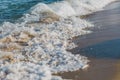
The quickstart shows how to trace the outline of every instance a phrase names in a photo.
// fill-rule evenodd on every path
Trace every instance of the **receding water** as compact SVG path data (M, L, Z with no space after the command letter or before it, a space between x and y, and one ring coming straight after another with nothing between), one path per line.
M96 12L90 15L89 14L89 18L88 16L87 19L93 22L95 26L96 27L90 28L90 30L94 31L90 34L84 35L79 37L74 40L74 42L79 46L79 50L80 48L84 48L88 46L94 45L98 43L100 43L106 41L118 39L120 39L120 2L115 2L117 3L112 3L109 8L109 4L108 7L105 8L107 9L99 12ZM113 7L115 8L112 8Z
M116 2L118 3L113 3L109 5L105 8L107 10L105 10L91 14L92 15L89 15L87 19L94 22L95 26L96 27L92 28L88 29L93 31L93 33L86 35L81 36L73 39L73 40L78 46L78 47L71 50L73 54L80 54L87 57L90 61L89 65L91 66L86 70L81 70L73 72L63 73L65 74L59 74L62 75L64 79L65 78L76 80L120 80L120 2Z
M116 39L114 40L107 41L100 43L96 44L91 46L89 46L85 48L80 49L79 51L81 54L82 55L86 56L90 58L97 58L98 59L99 58L104 59L102 58L107 59L120 59L120 39Z
M95 26L96 27L89 29L93 31L93 33L83 36L81 36L76 39L75 38L75 43L78 44L78 47L74 49L73 48L73 53L75 54L79 54L80 52L80 54L88 57L89 58L99 58L116 59L120 59L120 2L116 2L118 3L114 3L107 7L106 10L99 12L94 13L87 18L88 19L91 21L93 21L95 25ZM113 6L114 8L111 7Z

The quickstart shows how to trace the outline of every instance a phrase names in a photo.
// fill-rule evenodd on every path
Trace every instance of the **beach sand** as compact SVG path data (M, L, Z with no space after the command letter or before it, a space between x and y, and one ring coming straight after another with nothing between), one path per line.
M73 72L60 73L59 75L66 79L79 80L120 80L120 60L116 60L104 59L89 59L92 61L88 64L90 64L90 67L89 68L85 70L81 70Z

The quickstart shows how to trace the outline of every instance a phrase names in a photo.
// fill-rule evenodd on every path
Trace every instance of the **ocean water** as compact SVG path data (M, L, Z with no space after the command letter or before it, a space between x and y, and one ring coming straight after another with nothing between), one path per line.
M5 22L3 21L15 22L16 19L17 21L17 19L22 17L23 15L23 14L27 13L28 10L33 6L40 2L42 3L46 3L46 4L54 2L60 1L62 0L0 0L0 23Z
M6 21L13 22L15 22L17 19L22 17L23 15L23 14L27 13L30 8L38 3L41 3L39 2L48 4L51 3L60 1L64 1L62 0L18 0L20 1L16 0L0 0L0 23L2 23ZM103 5L103 7L106 3L111 1L112 0L108 1L107 0L103 2L104 3L98 6L102 7L101 6ZM83 2L90 3L89 1L85 0L86 1L82 0L84 1L80 0ZM73 4L77 2L78 2L79 5L79 1L77 0L72 2L74 3ZM91 0L91 3L92 1L94 6L94 1ZM88 6L89 8L93 8L90 6ZM100 3L102 2L96 1L99 3ZM80 12L79 9L78 12ZM87 7L86 5L83 6L86 6Z
M47 1L43 0L38 1L32 0L17 1L15 0L10 1L4 0L5 1L1 1L1 18L0 18L3 23L0 27L0 79L17 80L25 80L23 79L30 80L62 80L62 78L54 76L53 74L61 72L75 71L80 69L84 69L89 66L88 65L89 60L85 56L81 56L80 54L75 55L68 51L69 49L73 49L77 46L71 40L72 38L76 36L83 35L91 33L92 32L88 30L84 30L85 28L92 27L95 25L86 20L80 18L80 16L92 13L103 9L104 6L116 0L67 0L61 1L51 0ZM13 23L10 22L15 22Z
M91 46L85 47L87 48L82 48L80 51L81 55L88 56L86 57L97 59L120 59L120 46L119 48L120 44L120 39L114 39L116 40L111 40L102 42Z

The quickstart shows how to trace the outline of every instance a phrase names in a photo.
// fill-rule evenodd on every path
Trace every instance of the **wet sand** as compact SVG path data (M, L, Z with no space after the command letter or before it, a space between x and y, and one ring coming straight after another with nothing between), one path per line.
M58 74L64 78L76 80L120 80L120 60L116 60L102 59L94 59L96 60L90 59L92 61L88 64L90 64L90 67L86 70L81 70L73 72L67 72L63 74L61 73L62 74Z
M79 47L79 48L83 48L94 44L109 40L118 39L120 39L120 2L117 2L117 4L115 3L113 3L107 6L106 9L106 10L94 13L88 16L86 19L94 23L95 25L95 27L91 28L87 28L92 31L94 31L90 34L89 34L77 37L73 40ZM113 5L114 8L116 4L116 8L114 9L113 10L111 6ZM109 7L110 5L110 9Z
M102 42L115 39L120 39L120 2L116 2L107 6L104 11L96 12L88 16L87 19L93 22L94 22L95 26L94 28L90 28L88 29L93 31L93 33L86 35L77 37L73 40L77 45L78 43L78 47L72 50L71 51L75 54L79 54L79 52L75 53L77 51L82 48L96 44ZM87 58L92 62L88 63L90 64L90 67L86 70L81 70L73 72L69 72L58 74L61 76L66 79L81 80L120 80L120 59L101 59L103 58L96 59L98 58L91 59Z

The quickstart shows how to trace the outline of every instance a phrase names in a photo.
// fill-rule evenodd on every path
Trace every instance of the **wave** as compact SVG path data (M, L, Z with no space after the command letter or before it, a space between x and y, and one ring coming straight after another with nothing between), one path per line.
M69 49L75 48L77 45L74 44L71 40L73 37L90 33L92 32L83 30L84 28L89 27L93 27L94 25L88 21L82 19L78 16L87 14L100 10L106 5L115 0L74 0L76 1L70 0L65 0L63 1L57 2L49 4L39 3L31 8L27 14L23 14L25 15L19 20L21 22L16 23L4 22L2 26L0 28L0 76L1 79L11 79L13 80L15 75L17 80L25 80L23 79L29 80L30 78L33 80L52 80L51 74L54 73L62 72L67 71L73 71L81 69L83 69L87 66L89 61L86 57L79 55L75 55L70 52L66 51ZM59 77L53 77L57 79ZM61 79L60 76L58 80ZM47 69L45 68L49 68L49 70ZM44 67L41 66L46 66Z

